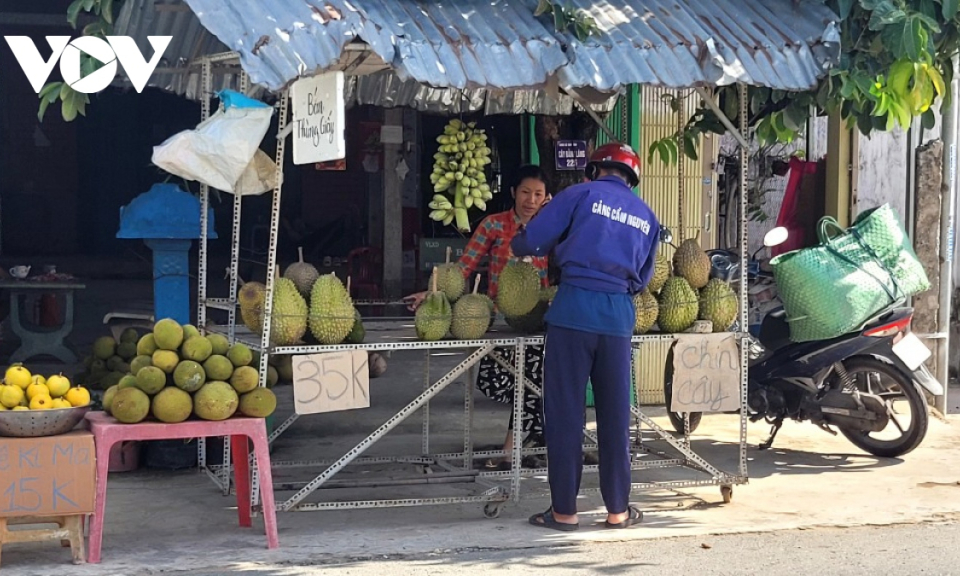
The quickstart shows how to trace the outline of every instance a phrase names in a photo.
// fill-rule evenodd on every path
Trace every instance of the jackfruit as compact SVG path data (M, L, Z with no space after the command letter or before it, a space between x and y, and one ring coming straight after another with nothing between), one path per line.
M651 294L649 290L644 290L633 296L633 302L635 309L635 317L634 334L645 334L655 324L659 313L659 305L656 298Z
M352 300L343 284L334 273L320 276L313 286L310 299L309 324L310 331L319 343L326 345L341 344L352 330L355 323L355 312Z
M114 395L111 402L111 415L120 422L129 424L138 423L146 418L150 409L150 399L144 392L137 388L132 387L118 390Z
M157 347L153 333L148 333L141 337L137 344L137 354L141 356L151 356L157 349Z
M463 275L463 271L457 263L450 263L452 248L448 246L446 250L446 263L438 267L438 273L437 284L438 290L444 293L451 304L455 303L464 293L466 289L466 283Z
M665 283L659 294L659 308L657 323L661 331L671 333L683 332L692 326L696 319L699 307L697 294L691 287L687 280L679 276L671 276Z
M237 368L250 365L253 360L253 354L249 347L242 343L237 342L228 349L226 356L231 362L234 367Z
M698 290L704 287L709 279L711 268L711 260L701 248L696 238L684 240L673 255L673 262L676 275L680 276L687 280L691 288Z
M292 280L278 277L274 282L273 291L273 302L271 314L271 344L278 346L287 346L300 342L307 329L307 303Z
M219 355L211 355L202 365L208 380L212 380L225 381L229 379L232 374L234 369L234 365L227 357Z
M151 403L151 411L154 417L158 420L165 423L178 423L187 420L193 411L193 402L190 394L178 388L172 387L167 387L154 396Z
M263 310L265 302L266 288L264 284L257 282L241 282L241 286L238 292L237 296L241 314L241 318L244 325L255 334L261 334L263 326Z
M139 372L139 370L145 367L153 365L152 360L152 352L151 355L141 355L134 358L130 363L130 372L135 375Z
M131 387L136 387L136 376L132 374L127 374L122 377L116 385L120 389Z
M551 286L540 290L538 303L531 311L524 315L520 316L505 316L504 319L507 324L519 332L529 334L541 332L545 330L545 326L544 319L550 304L555 297L557 290L557 286Z
M504 316L521 316L531 312L540 300L541 279L538 271L531 263L514 260L510 260L500 273L498 281L497 306Z
M736 317L738 310L738 300L736 294L728 284L717 278L712 278L700 292L698 319L711 321L713 325L713 332L719 332L726 331L731 325Z
M171 318L165 318L157 322L154 326L153 334L155 343L158 348L163 350L174 351L178 350L184 339L184 332L182 326Z
M235 390L228 383L221 381L211 381L204 384L193 396L194 412L198 417L205 420L216 421L224 420L233 415L238 406L239 398Z
M230 379L230 383L239 395L249 392L258 386L259 382L259 374L256 368L249 366L243 366L236 369L233 373Z
M298 261L291 264L284 270L283 277L292 281L300 293L305 296L309 296L314 282L319 278L319 273L315 266L304 261L303 256L303 248L298 246Z
M445 337L451 327L452 317L452 310L445 294L437 289L437 281L438 271L435 266L431 278L431 290L416 311L415 318L415 327L418 338L425 341L436 341Z
M450 331L455 338L463 340L474 340L482 338L489 328L492 317L489 306L483 295L477 293L481 277L477 275L472 292L459 298L452 308L452 318Z
M152 365L158 368L167 374L172 374L176 367L180 361L180 359L176 352L160 349L155 352L152 358Z
M264 418L271 415L276 408L277 402L276 396L271 390L264 388L257 388L240 396L239 405L239 412L247 417Z
M656 256L654 273L646 288L653 294L659 293L670 274L672 265L669 257L661 250Z
M211 344L211 354L222 355L226 355L229 348L229 342L227 338L221 334L212 333L205 336Z
M182 340L185 342L193 337L201 336L200 331L194 326L190 324L186 324L182 326L184 335Z

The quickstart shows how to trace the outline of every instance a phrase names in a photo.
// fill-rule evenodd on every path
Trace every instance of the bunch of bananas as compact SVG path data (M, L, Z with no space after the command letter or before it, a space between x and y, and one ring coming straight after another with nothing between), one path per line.
M443 135L438 136L439 150L434 156L435 162L430 180L434 187L435 195L429 205L431 209L430 218L448 225L455 220L457 229L463 232L471 232L467 211L473 206L485 212L487 202L493 198L493 191L486 181L485 166L491 163L491 149L486 145L487 137L482 129L476 129L476 122L465 124L458 119L453 119L445 126ZM454 197L447 196L452 188Z

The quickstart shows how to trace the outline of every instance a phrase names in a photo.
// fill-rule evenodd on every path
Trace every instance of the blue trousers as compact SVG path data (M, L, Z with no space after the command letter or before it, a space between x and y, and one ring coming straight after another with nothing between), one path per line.
M577 513L577 498L581 481L583 461L582 446L585 417L586 389L588 378L592 381L596 412L599 453L599 477L602 497L609 514L619 514L627 511L631 480L629 444L631 343L629 337L614 337L548 325L545 343L544 374L544 430L548 456L548 472L553 511L568 516Z

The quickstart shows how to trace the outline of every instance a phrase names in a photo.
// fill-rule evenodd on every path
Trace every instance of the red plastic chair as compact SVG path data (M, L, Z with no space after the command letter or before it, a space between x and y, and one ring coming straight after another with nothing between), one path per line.
M375 300L381 298L382 273L382 265L383 259L382 252L376 248L368 246L354 249L348 255L348 273L351 279L351 298L365 300Z

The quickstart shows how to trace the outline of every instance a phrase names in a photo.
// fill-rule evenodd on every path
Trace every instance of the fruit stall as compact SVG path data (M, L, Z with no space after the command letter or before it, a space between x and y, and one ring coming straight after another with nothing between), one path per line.
M286 126L291 125L288 94L282 92L275 105L279 120L270 237L266 277L261 281L240 282L237 276L242 197L234 194L233 244L230 293L225 299L207 296L206 237L200 237L200 310L197 325L210 334L223 334L232 343L243 343L259 353L259 381L267 383L274 358L289 358L285 364L294 366L295 412L272 431L269 442L275 442L300 418L318 418L323 416L301 405L301 390L322 388L323 378L301 366L333 363L353 368L332 370L325 381L330 386L345 374L349 385L369 395L369 380L355 377L370 353L416 350L424 352L424 379L421 393L339 459L273 462L274 468L323 468L322 472L295 484L295 494L277 502L277 511L295 511L468 503L484 503L484 515L496 517L506 502L519 500L524 480L546 473L544 468L523 468L518 464L526 456L546 453L544 448L523 448L520 427L515 427L512 453L475 450L472 434L474 377L469 372L487 355L515 375L523 373L527 347L543 345L543 316L557 287L541 288L536 269L523 262L511 262L500 277L501 291L495 301L478 292L479 278L466 279L455 262L435 267L430 279L426 298L414 317L363 318L359 310L368 305L397 306L400 302L351 300L348 278L319 273L311 265L297 262L282 271L276 256ZM676 342L676 333L725 333L738 317L746 325L745 310L737 304L745 299L745 283L738 294L725 283L709 280L710 261L695 239L685 239L670 256L662 252L653 284L635 299L637 311L634 344ZM467 210L483 207L495 192L487 182L484 168L489 163L487 137L482 130L455 117L434 137L436 144L429 206L431 219L468 232ZM634 405L634 470L681 468L690 472L677 480L638 482L632 486L637 490L717 485L728 502L734 485L746 482L746 413L741 411L738 471L726 472L696 453L688 436L675 437ZM454 384L463 386L463 451L437 454L430 447L430 401ZM377 496L360 500L324 499L318 489L338 485L332 479L344 469L387 464L423 470L419 478L366 475L377 487ZM423 423L420 452L392 457L363 455L392 430L419 413ZM474 483L477 494L412 498L383 498L384 487L439 483ZM206 442L200 445L200 466L227 493L231 490L230 465L209 465ZM458 353L459 362L438 379L430 379L431 355L444 351ZM512 406L515 420L521 419L525 387L540 395L539 386L522 377ZM512 460L511 470L476 470L475 460L503 456ZM202 60L204 85L210 87L210 65L237 57L226 53ZM745 398L746 373L736 370L732 397ZM595 432L585 429L584 451L597 450ZM208 315L215 311L228 319L216 324ZM742 247L746 247L746 222L740 221ZM202 121L209 117L211 101L204 100ZM509 362L498 349L513 349L513 359ZM208 202L208 188L202 188L201 203ZM242 74L240 91L246 90L248 78ZM746 114L744 110L739 119L745 135ZM584 471L595 474L599 466L587 465ZM253 484L258 484L257 470L254 465ZM231 449L225 439L224 455Z
M664 41L642 17L613 21L607 11L593 8L589 19L617 32L588 40L547 26L531 2L503 3L489 26L522 19L526 26L497 31L494 46L478 36L469 18L489 17L488 7L472 6L469 17L452 9L436 13L432 3L364 3L363 10L328 8L307 14L299 3L242 17L243 10L222 10L214 0L192 0L190 4L204 27L237 51L205 55L192 62L188 74L199 72L202 123L230 108L213 109L214 69L239 68L238 93L253 94L251 83L267 89L277 123L272 172L266 274L241 285L238 271L244 194L234 192L227 294L207 294L210 263L207 253L209 186L201 186L198 311L196 325L203 334L223 334L231 345L241 342L258 354L259 387L265 386L276 357L289 357L294 379L295 412L269 434L274 443L301 418L321 418L334 399L316 400L333 386L354 391L344 409L369 407L369 376L364 367L371 353L413 350L424 353L423 390L357 444L333 460L273 462L275 469L323 468L295 485L295 494L277 503L279 512L481 502L487 515L496 516L505 502L519 500L525 479L545 471L521 468L521 457L544 450L523 448L520 426L515 426L509 471L477 471L472 462L502 453L474 451L472 432L474 380L463 377L487 355L515 374L514 420L522 419L524 389L542 392L523 376L527 347L543 345L542 314L552 295L534 284L522 262L514 265L515 286L491 304L476 289L475 279L459 278L440 265L430 279L427 299L414 318L368 318L358 313L368 304L395 308L399 302L351 300L347 278L312 273L308 268L283 276L277 253L286 148L292 140L294 164L342 160L344 91L357 103L377 92L387 107L414 106L431 97L432 109L450 118L442 133L423 135L420 153L434 159L430 189L420 191L433 221L469 233L469 210L481 211L499 190L490 183L486 133L462 118L464 111L516 115L545 100L577 106L602 123L594 106L617 96L623 86L648 84L696 91L741 144L739 247L742 261L747 261L746 180L749 147L747 84L794 90L812 86L836 55L831 13L817 4L802 2L802 12L764 39L763 56L718 42L741 46L753 40L717 38L717 31L688 24L728 17L763 19L749 7L682 5L649 14L678 37ZM684 472L671 480L636 483L636 490L715 485L729 501L734 485L746 482L746 426L747 351L738 332L730 332L731 314L746 327L746 282L735 293L706 279L704 252L680 230L680 245L659 263L658 289L639 295L635 344L705 343L716 335L733 348L736 365L724 391L740 415L737 470L724 471L698 454L687 436L675 437L634 405L634 469L675 468ZM438 455L431 447L430 401L457 382L463 386L463 449ZM367 456L368 449L418 413L422 421L421 446L411 455ZM473 483L479 492L470 496L390 497L391 485ZM368 484L332 481L342 470L375 464L411 468L420 475L396 478L370 470ZM223 465L210 463L207 442L200 442L199 465L227 494L231 489L230 440L225 438ZM740 103L735 119L726 117L707 86L738 84ZM457 364L438 379L431 378L431 356L442 353L457 354ZM485 50L504 65L487 67L458 61L460 53ZM328 498L333 489L345 485L376 488L370 498ZM517 46L540 45L543 54L505 57L500 32ZM308 151L303 137L323 128L331 139ZM771 13L797 13L797 7L784 0L766 0ZM396 30L397 13L407 10L419 26ZM468 52L445 32L448 26L472 42ZM632 43L647 34L651 45L671 45L661 53ZM584 429L585 450L596 450L594 432ZM302 102L305 93L318 95L326 107ZM564 26L563 11L547 1L540 4L557 11L556 26ZM622 8L642 12L650 8L626 0ZM253 486L263 472L250 460ZM801 66L770 68L784 58ZM663 55L675 49L683 53L676 62ZM310 117L311 110L327 110L326 118ZM237 37L260 39L255 43L236 43ZM373 29L385 31L381 37L366 37ZM513 350L510 362L497 349ZM401 127L397 148L406 143ZM325 157L310 156L323 147Z

